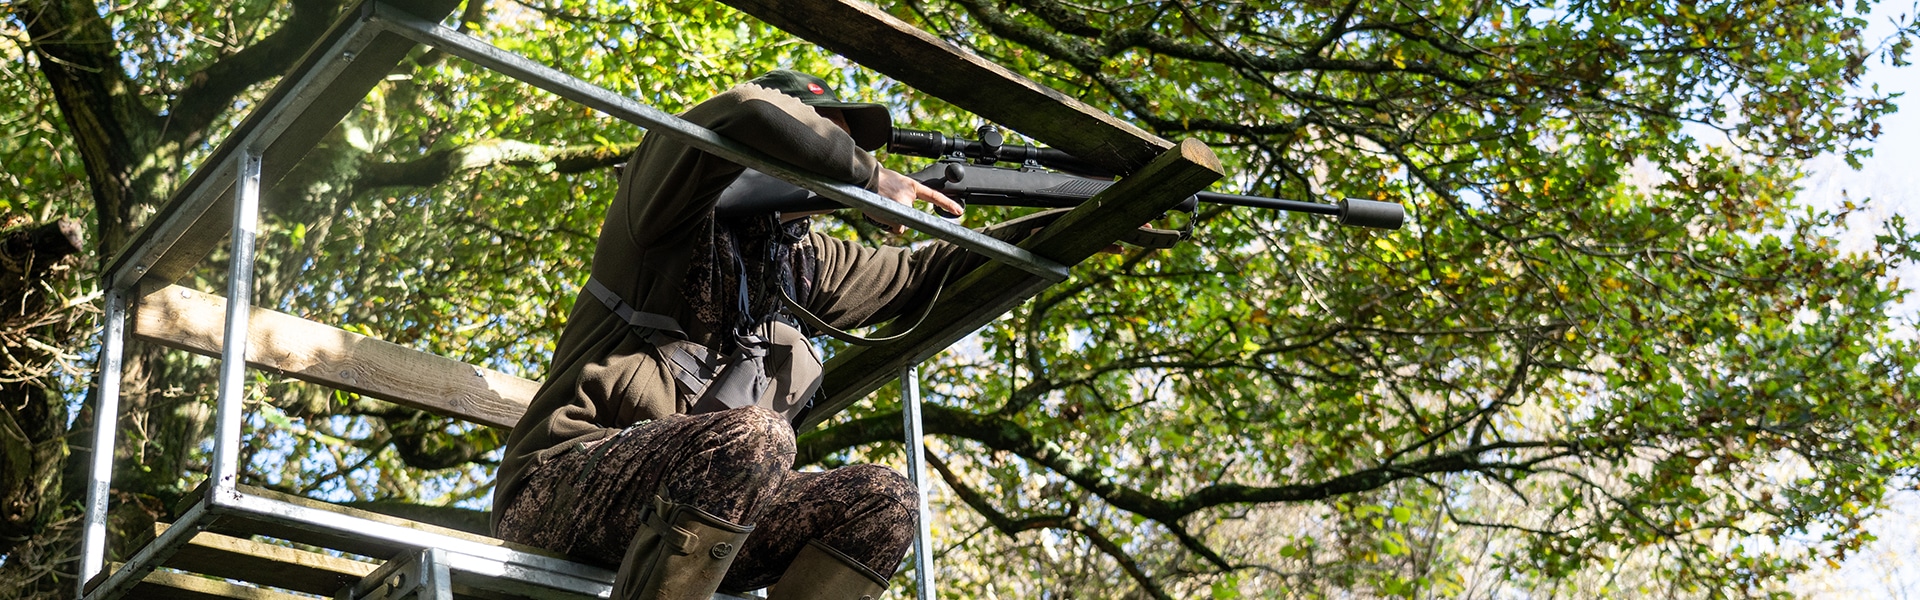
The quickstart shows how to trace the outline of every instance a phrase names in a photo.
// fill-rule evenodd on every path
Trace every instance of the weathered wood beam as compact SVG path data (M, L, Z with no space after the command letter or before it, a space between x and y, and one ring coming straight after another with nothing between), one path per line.
M988 263L961 279L937 300L928 317L903 339L883 345L852 348L833 357L827 365L822 386L825 396L798 428L804 430L814 427L899 375L900 369L925 360L1007 312L1049 285L1047 281L1003 263ZM1129 231L1155 218L1224 175L1223 168L1209 148L1196 140L1186 140L1148 165L1135 175L1122 180L1021 244L1025 248L1065 264L1076 264L1109 246Z
M270 310L252 308L247 362L256 368L442 415L502 428L512 428L539 387L539 383ZM140 298L134 314L132 333L138 339L217 358L221 353L226 305L225 298L178 286L171 286Z
M940 99L1051 146L1121 174L1135 173L1173 144L1133 125L961 49L859 0L722 0L737 9Z
M378 564L210 532L200 532L165 562L167 567L187 572L327 597L331 597L347 586L357 583L379 568ZM456 581L452 587L456 598L497 598L499 594L477 590ZM168 526L159 522L156 526L156 535Z
M166 561L166 566L188 572L244 581L261 585L330 597L344 587L358 582L379 567L375 564L209 532L201 532ZM163 523L156 523L156 535L168 526Z
M199 263L225 238L231 225L233 173L222 167L260 133L273 137L262 153L262 188L270 188L287 174L327 131L332 129L418 45L401 35L382 32L349 56L337 56L328 51L372 15L373 0L365 0L350 9L311 47L298 65L285 76L240 126L233 130L169 201L113 260L105 271L108 286L125 290L138 282L141 294L173 283ZM435 22L447 16L459 4L459 0L379 0ZM302 86L310 74L332 69L346 65L320 89ZM296 113L276 116L275 106L295 107ZM275 124L285 124L277 133L264 130ZM290 120L274 121L290 115Z
M245 585L188 574L165 571L154 571L133 586L126 594L126 598L145 600L311 600L310 597ZM120 568L121 564L114 564L102 572L103 576Z

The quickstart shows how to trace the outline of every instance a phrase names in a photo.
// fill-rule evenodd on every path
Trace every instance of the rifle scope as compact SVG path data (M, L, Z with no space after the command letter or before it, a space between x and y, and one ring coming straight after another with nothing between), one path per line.
M980 140L952 137L939 132L895 128L888 148L892 152L926 158L963 158L981 164L992 164L996 162L1033 163L1046 168L1089 177L1111 178L1116 174L1060 150L1021 144L1006 145L1000 129L990 126L984 126L979 129Z

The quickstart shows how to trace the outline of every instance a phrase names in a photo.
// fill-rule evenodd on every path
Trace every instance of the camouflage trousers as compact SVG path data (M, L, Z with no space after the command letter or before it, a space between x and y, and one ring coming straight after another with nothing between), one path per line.
M584 561L614 566L621 561L629 542L640 526L641 509L656 495L677 503L690 504L728 521L756 526L721 584L721 591L738 592L771 586L809 540L818 540L884 576L894 574L910 544L916 523L917 494L910 482L891 468L878 465L856 465L823 472L791 471L795 450L792 428L771 410L750 407L698 415L676 415L639 424L601 441L580 446L535 468L525 488L512 500L501 519L498 533L507 540L558 551Z

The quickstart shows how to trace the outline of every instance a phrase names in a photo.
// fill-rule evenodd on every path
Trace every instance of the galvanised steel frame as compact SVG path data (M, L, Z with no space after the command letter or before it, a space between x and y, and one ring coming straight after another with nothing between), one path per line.
M189 180L176 199L108 268L93 446L81 564L80 595L88 600L117 599L215 519L268 522L319 532L346 532L420 549L397 558L445 573L450 580L480 589L542 597L606 597L613 574L604 569L459 538L346 515L245 493L237 484L250 304L263 163L295 161L312 147L275 145L290 128L312 128L314 119L304 113L323 102L338 103L343 92L337 88L358 55L382 35L395 34L464 59L665 136L788 181L850 206L872 212L1055 282L1066 279L1067 266L890 201L854 186L824 180L679 118L423 18L381 0L369 0L348 11L341 34L327 36L309 52L305 70L287 78L233 135L240 141ZM219 378L214 456L205 495L97 587L85 587L104 568L105 528L129 300L137 296L150 267L162 263L231 189L232 199L227 315ZM928 487L921 450L916 369L902 370L911 478L923 492L917 558L921 596L932 597L925 493ZM337 115L323 129L337 125L344 112Z

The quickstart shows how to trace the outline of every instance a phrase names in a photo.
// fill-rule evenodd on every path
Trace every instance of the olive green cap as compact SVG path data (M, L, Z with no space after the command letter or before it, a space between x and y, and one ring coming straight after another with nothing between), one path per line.
M756 78L748 82L793 96L809 106L840 109L858 147L864 150L873 151L885 146L890 140L892 135L891 115L885 105L841 101L826 81L812 75L788 69L779 69Z

